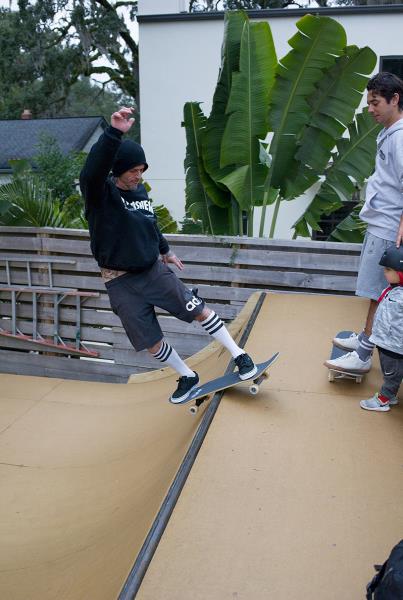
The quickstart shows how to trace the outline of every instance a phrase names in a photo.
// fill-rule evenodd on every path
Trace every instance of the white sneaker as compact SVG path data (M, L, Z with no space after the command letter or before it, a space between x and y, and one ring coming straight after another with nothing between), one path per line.
M360 407L367 410L374 411L385 412L390 410L390 402L382 403L379 399L378 394L375 394L372 398L365 400L360 401Z
M358 334L354 333L353 333L348 337L347 338L337 337L333 338L333 344L338 347L342 349L351 350L349 351L357 350L357 349L359 345Z
M328 360L323 364L329 368L342 371L356 373L366 373L370 371L372 364L371 357L366 361L362 361L358 356L357 352L353 351L342 356L336 359Z

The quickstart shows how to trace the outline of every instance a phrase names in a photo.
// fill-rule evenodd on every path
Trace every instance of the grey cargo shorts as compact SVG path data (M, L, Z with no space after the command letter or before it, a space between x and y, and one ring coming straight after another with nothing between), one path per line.
M385 250L395 243L391 241L382 239L375 236L367 231L363 242L361 254L355 295L375 300L377 301L383 290L389 285L384 275L384 268L378 264Z
M197 296L197 292L187 288L168 266L157 260L149 270L139 273L126 273L112 280L105 283L113 312L118 315L129 339L134 348L138 351L151 347L163 338L163 333L158 322L155 311L156 306L164 310L181 320L190 323L201 313L205 305L203 300Z

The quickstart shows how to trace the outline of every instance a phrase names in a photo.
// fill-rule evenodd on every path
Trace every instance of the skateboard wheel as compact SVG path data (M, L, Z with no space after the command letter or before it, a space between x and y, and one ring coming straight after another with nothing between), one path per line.
M334 382L335 378L334 372L330 371L329 370L328 377L329 382Z
M254 384L249 387L249 392L253 395L257 395L259 391L259 385L255 384Z
M189 409L190 413L193 414L197 414L199 409L199 407L195 405L196 406L191 406Z

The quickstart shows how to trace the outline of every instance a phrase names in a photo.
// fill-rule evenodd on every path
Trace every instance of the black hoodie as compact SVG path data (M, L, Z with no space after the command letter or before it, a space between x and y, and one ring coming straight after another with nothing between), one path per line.
M139 272L149 269L161 254L166 254L169 250L169 245L159 230L147 192L143 184L139 184L135 190L122 190L117 187L110 173L116 161L116 156L122 143L122 132L110 125L92 147L80 175L80 187L85 200L85 215L89 225L92 252L100 267L120 271ZM141 155L141 163L146 165L144 153L137 153L128 169L139 164L136 160Z

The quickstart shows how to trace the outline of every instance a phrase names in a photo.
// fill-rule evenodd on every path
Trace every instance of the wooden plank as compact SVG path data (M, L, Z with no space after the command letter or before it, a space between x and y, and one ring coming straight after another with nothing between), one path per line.
M172 249L185 264L185 269L188 262L199 264L203 262L207 265L216 264L225 264L229 266L245 265L256 266L264 266L268 268L279 267L291 269L311 269L334 271L337 264L337 270L344 271L358 271L359 253L340 254L328 253L314 253L310 250L306 252L295 252L293 248L289 248L279 251L268 248L263 248L259 250L254 250L249 248L237 249L202 247L186 247L174 246Z
M235 244L240 245L267 247L287 247L292 246L296 248L311 249L315 251L325 250L346 251L360 252L362 244L320 241L306 240L299 239L297 240L279 239L255 238L239 236L212 236L194 235L172 234L166 234L165 237L170 245L178 244L199 245L222 246Z
M129 376L135 372L141 372L149 370L130 366L83 360L72 359L63 357L47 356L10 351L0 350L0 368L1 372L25 375L30 375L104 382L126 383Z
M17 250L31 253L35 251L40 251L41 247L40 241L36 238L28 237L11 237L0 236L0 248L4 253L5 249L8 253L11 250Z
M221 246L241 245L267 247L285 247L292 246L296 248L311 249L316 252L322 250L348 251L361 252L361 244L350 244L339 242L328 242L298 239L299 240L276 240L264 238L253 238L241 236L210 236L198 235L166 234L165 237L170 245L176 244L194 246ZM60 229L49 227L37 228L39 227L12 227L0 226L0 232L2 238L14 238L19 235L26 238L32 236L46 235L49 237L43 238L34 238L47 240L51 239L74 240L86 242L89 241L89 234L87 230L79 229Z
M352 275L341 275L299 272L285 271L273 271L265 269L233 269L222 267L204 267L197 265L190 265L186 274L181 273L180 278L186 281L203 281L228 282L253 285L260 288L265 289L275 286L296 288L298 287L322 290L352 291L355 287L356 276Z

